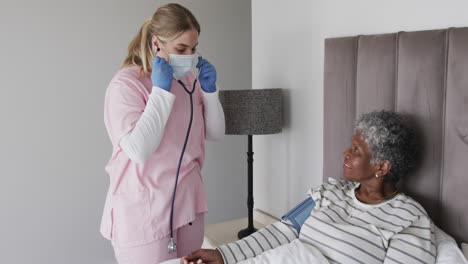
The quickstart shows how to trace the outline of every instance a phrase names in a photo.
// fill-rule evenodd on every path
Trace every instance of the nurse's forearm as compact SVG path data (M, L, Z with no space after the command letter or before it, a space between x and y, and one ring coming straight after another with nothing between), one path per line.
M159 145L163 135L164 129L172 109L175 98L175 96L169 92L157 87L153 87L146 106L142 114L132 130L120 140L120 145L123 150L129 157L133 161L137 163L144 163L154 152Z
M203 92L204 114L205 121L205 125L206 139L211 140L220 140L224 137L225 131L225 121L224 112L220 103L218 95L218 91L210 93Z

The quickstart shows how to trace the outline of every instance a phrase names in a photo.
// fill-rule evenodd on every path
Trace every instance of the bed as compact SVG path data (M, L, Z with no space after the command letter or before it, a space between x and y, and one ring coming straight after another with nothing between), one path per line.
M415 128L424 147L421 161L415 171L401 183L403 190L423 205L437 226L454 238L459 243L468 242L468 58L468 28L450 28L437 30L331 38L325 40L324 82L324 180L330 177L342 178L342 152L349 143L352 132L354 120L362 113L380 109L399 111L409 116L414 122Z
M423 205L435 223L442 230L435 231L439 254L436 264L449 263L465 263L458 247L464 242L468 242L468 142L468 28L451 28L438 30L331 38L325 40L324 78L324 159L323 178L325 182L330 177L338 179L342 178L343 150L347 148L353 133L354 121L362 113L383 109L402 112L412 119L423 146L421 160L412 174L403 180L400 187ZM252 260L241 262L246 264L257 263L323 263L320 261L299 260L291 262L291 256L299 256L308 249L300 249L301 245L291 243L278 250L270 250ZM177 259L168 263L179 263Z

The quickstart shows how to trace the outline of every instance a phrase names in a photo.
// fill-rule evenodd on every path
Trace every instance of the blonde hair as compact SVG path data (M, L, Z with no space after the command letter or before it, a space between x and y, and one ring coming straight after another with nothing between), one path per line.
M122 66L123 67L134 65L140 66L143 73L149 73L151 69L153 54L151 40L153 35L157 36L162 41L166 42L176 38L186 31L188 30L195 29L200 35L200 25L192 13L186 8L178 4L172 3L158 8L151 18L144 22L135 38L131 41L128 47L128 54L125 59Z

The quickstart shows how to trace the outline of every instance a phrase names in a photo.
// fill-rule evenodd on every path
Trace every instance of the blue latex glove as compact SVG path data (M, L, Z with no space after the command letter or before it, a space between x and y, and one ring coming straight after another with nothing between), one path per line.
M201 87L204 91L208 93L212 93L216 91L216 70L213 65L206 60L204 59L200 56L197 64L196 67L200 69L200 72L198 78L200 82Z
M173 69L171 65L163 58L157 56L152 59L153 64L152 69L151 78L153 86L155 86L163 89L169 92L172 84L173 74Z

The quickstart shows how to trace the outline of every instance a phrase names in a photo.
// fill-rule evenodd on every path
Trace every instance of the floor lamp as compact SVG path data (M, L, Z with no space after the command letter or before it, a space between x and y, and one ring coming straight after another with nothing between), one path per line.
M282 129L282 94L281 89L249 89L247 90L222 90L219 94L221 103L225 114L226 130L226 135L248 135L248 150L247 154L248 170L247 178L248 180L248 195L247 199L248 215L248 228L238 231L238 237L243 238L255 232L256 230L253 224L253 207L254 203L253 194L253 163L252 136L257 135L280 133Z

